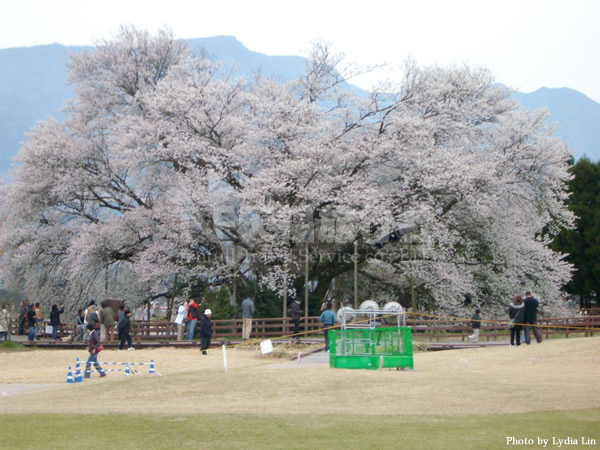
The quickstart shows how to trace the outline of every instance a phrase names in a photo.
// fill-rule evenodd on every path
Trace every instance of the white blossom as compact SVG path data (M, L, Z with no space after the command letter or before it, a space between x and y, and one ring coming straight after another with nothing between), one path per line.
M20 149L14 184L3 186L0 240L4 252L1 276L8 286L23 287L34 296L70 296L75 303L107 293L139 299L171 294L176 280L201 279L214 284L229 282L235 270L240 276L259 277L263 285L294 295L303 284L305 241L310 241L310 277L322 291L337 277L352 270L353 243L358 241L361 275L376 280L390 292L406 289L409 276L430 304L453 311L462 309L466 294L500 311L513 295L529 288L551 307L558 304L561 286L569 279L571 267L548 247L550 235L573 221L565 206L569 151L546 124L544 112L523 111L485 69L424 67L407 60L404 78L385 84L386 90L358 96L346 85L339 55L332 55L327 45L317 45L302 79L288 83L259 78L250 82L233 74L222 77L216 64L193 55L166 30L154 36L125 27L114 41L103 42L91 53L73 57L70 68L77 95L64 122L46 121L31 131L29 141ZM399 239L388 237L401 229Z

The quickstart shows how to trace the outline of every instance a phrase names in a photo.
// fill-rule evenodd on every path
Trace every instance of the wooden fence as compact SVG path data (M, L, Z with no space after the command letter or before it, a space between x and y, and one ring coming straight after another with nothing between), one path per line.
M434 342L453 341L459 340L464 342L472 332L471 319L407 319L407 325L413 329L413 340ZM579 315L565 318L540 318L537 323L546 339L552 336L568 337L582 335L587 337L600 334L600 315ZM175 341L177 337L176 325L172 322L160 321L133 321L131 334L134 341L140 342L147 341ZM254 318L253 323L252 338L285 338L293 334L293 324L289 318ZM232 319L230 320L213 320L213 340L241 340L242 319ZM496 323L483 320L479 340L488 341L505 340L509 338L510 332L505 321ZM319 338L323 337L322 325L316 316L302 319L300 323L300 337ZM59 336L65 336L75 331L75 324L65 323L60 325ZM10 325L10 334L15 335L18 328L17 320L12 319ZM199 326L195 328L197 336ZM44 337L51 337L46 332ZM24 333L27 334L27 326Z
M413 319L407 321L407 325L411 326L413 333L413 340L437 342L460 339L463 343L472 332L471 320L457 319ZM543 337L547 339L553 336L569 337L581 335L586 336L600 335L600 315L592 316L587 315L583 316L578 316L558 318L538 318L537 325L540 329ZM479 341L489 341L506 340L510 338L510 331L506 321L487 321L483 319L479 337Z

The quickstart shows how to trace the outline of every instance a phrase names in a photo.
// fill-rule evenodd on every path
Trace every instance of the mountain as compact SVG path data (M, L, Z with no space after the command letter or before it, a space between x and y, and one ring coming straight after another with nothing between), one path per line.
M0 50L0 119L0 172L5 173L11 163L11 158L17 153L20 143L26 139L25 133L40 120L46 119L50 114L60 120L63 116L58 112L66 100L74 95L72 89L66 85L67 72L64 64L67 60L67 53L81 51L81 47L65 47L59 44L49 45L25 48L13 48Z
M575 153L577 158L585 156L595 162L600 160L600 105L585 95L575 90L567 88L552 89L546 88L541 88L529 94L515 92L513 97L528 109L548 108L551 114L549 121L558 127L557 135L561 137Z
M298 56L270 56L248 50L244 45L235 38L230 36L219 36L215 37L189 39L188 41L191 47L196 51L202 51L206 52L206 56L213 60L222 61L225 71L232 67L237 68L236 73L243 75L249 78L260 72L265 76L283 81L287 81L295 78L302 73L306 59Z
M63 46L59 44L21 48L0 49L0 138L0 178L8 179L8 170L21 144L26 138L26 132L38 122L51 116L59 120L63 118L61 108L73 94L72 88L66 84L67 72L65 64L69 54L80 52L91 47ZM558 123L557 135L561 136L578 157L586 155L594 161L600 160L600 105L579 92L567 88L557 89L543 88L529 94L515 92L514 97L527 108L534 109L546 106L551 113L550 121ZM203 52L209 57L223 62L224 70L235 67L237 73L251 77L258 73L284 81L293 79L303 71L305 59L298 56L269 56L248 50L242 43L230 35L206 38L190 39L189 43L194 50Z

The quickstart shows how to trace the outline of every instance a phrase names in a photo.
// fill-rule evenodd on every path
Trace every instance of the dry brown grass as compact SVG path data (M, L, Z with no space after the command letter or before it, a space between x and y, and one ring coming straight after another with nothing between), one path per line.
M140 375L125 377L118 371L101 380L97 375L83 383L66 384L67 366L74 368L76 356L85 361L87 352L64 350L0 353L0 410L4 413L30 413L35 412L82 413L185 414L207 413L274 414L331 414L350 413L372 415L481 414L596 408L600 407L600 337L544 341L530 346L482 348L415 354L415 371L379 371L331 369L326 365L316 367L301 363L281 364L281 360L268 359L252 348L228 349L228 371L224 373L221 349L212 349L207 357L196 350L166 348L128 352L104 351L100 359L106 361L154 362L158 376L149 376L147 367L142 366ZM17 385L36 385L34 390L20 390Z

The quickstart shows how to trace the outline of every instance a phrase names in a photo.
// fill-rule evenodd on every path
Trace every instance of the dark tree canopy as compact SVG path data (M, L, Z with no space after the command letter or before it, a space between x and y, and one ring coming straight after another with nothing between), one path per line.
M584 157L571 167L573 177L568 186L570 193L569 208L576 216L575 228L562 231L555 239L553 243L553 249L568 254L568 259L576 268L572 279L566 286L566 291L579 297L581 306L589 307L591 298L599 291L600 283L600 163L594 163Z

